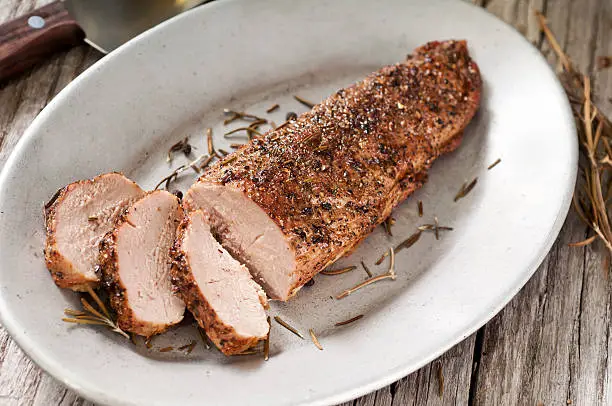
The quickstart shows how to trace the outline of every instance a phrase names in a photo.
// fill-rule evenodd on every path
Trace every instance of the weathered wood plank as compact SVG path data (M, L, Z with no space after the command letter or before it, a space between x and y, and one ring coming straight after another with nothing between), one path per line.
M449 405L453 404L464 405L468 403L472 361L474 349L475 335L472 335L445 353L437 360L431 363L414 373L392 385L393 406L409 405L423 406L430 405ZM442 375L443 387L440 386L440 371Z
M605 381L610 372L609 339L610 309L610 281L607 274L602 268L601 246L597 244L586 249L579 311L573 338L574 346L573 355L570 359L570 381L568 398L575 399L577 404L606 404L604 397L609 396ZM608 54L612 49L609 39L612 32L610 21L612 17L610 2L604 0L575 3L571 5L571 20L568 27L566 51L580 70L594 75L595 98L600 104L604 111L611 112L609 101L605 100L605 96L609 94L605 80L610 79L609 72L595 72L597 55Z
M534 276L515 298L486 326L473 404L480 405L498 404L503 405L529 404L535 405L539 402L546 404L561 404L566 401L569 382L569 361L573 347L572 336L580 302L583 255L580 249L569 249L566 243L582 239L586 230L572 213L566 222L562 234L549 255Z
M602 270L600 247L578 248L567 247L567 243L584 239L587 230L572 212L568 218L559 238L553 249L534 277L519 294L485 329L484 340L473 403L485 405L494 404L506 405L523 404L565 404L568 400L576 404L603 404L610 398L606 383L609 378L610 368L608 360L610 311L610 282ZM546 11L551 28L578 68L588 72L592 67L599 43L603 44L610 32L608 27L604 34L598 27L610 16L602 13L603 1L597 0L580 1L548 0L541 9ZM595 91L602 91L601 84ZM556 60L550 55L549 61Z
M597 32L594 55L595 59L592 63L596 66L597 57L604 56L610 56L612 59L612 2L608 1L602 1L601 8L598 13ZM608 117L612 117L612 66L605 69L595 69L594 76L595 99L602 111L606 113Z

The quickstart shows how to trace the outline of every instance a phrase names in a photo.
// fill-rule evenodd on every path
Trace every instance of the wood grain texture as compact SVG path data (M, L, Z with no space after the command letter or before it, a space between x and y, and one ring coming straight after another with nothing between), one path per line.
M595 405L612 404L612 369L610 360L612 303L611 282L600 256L601 247L571 248L566 244L587 237L587 230L572 212L568 218L555 245L534 276L515 298L488 324L430 364L392 385L345 404L347 406L435 405L566 405L569 398L574 405ZM472 0L477 5L483 7L514 26L543 51L552 64L555 60L538 29L532 10L537 9L545 13L562 46L581 70L593 73L596 101L609 116L612 112L612 69L596 71L596 57L612 54L612 0ZM65 53L59 54L22 77L0 86L0 167L31 121L59 90L100 57L95 50L82 46ZM43 372L30 361L0 327L0 405L91 405ZM47 1L2 0L0 4L0 23L44 5ZM439 397L438 368L444 373L444 392Z
M70 16L62 1L56 1L19 17L0 26L0 83L29 69L43 62L55 53L82 43L85 35L74 19ZM31 27L28 20L34 16L39 17L44 24L40 27Z

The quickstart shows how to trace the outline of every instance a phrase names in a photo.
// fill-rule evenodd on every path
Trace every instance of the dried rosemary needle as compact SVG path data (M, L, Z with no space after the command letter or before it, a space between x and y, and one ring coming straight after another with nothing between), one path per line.
M385 220L382 224L385 231L388 236L393 236L391 229L392 226L395 222L395 220L390 216L385 219Z
M294 328L287 323L278 316L274 316L275 321L282 326L294 334L302 339L304 339L304 338L301 333L300 333Z
M213 143L213 135L212 128L207 128L206 131L206 135L207 147L209 156L217 155Z
M496 166L501 162L501 159L499 158L487 167L487 170L491 170L492 169Z
M165 183L165 187L167 191L169 188L170 183L177 178L179 174L186 170L189 166L187 165L181 165L173 171L168 175L159 181L156 185L153 190L158 190L161 185Z
M280 108L279 104L275 104L273 105L266 110L266 113L271 113L275 111Z
M191 342L185 345L178 347L179 352L180 351L185 351L186 349L186 353L189 354L192 352L196 345L197 344L195 340L192 340Z
M294 99L305 106L311 109L315 106L315 104L297 95L293 95Z
M367 266L365 265L364 261L361 261L361 264L364 270L368 276L368 277L372 277L373 275Z
M227 137L238 132L245 131L247 135L250 139L250 134L248 133L254 133L259 136L263 136L263 134L254 128L252 127L240 127L235 129L234 129L225 133L223 137Z
M323 350L323 348L320 343L313 330L314 329L309 329L309 331L312 341L316 347L320 350Z
M81 304L83 305L84 311L79 311L71 309L65 309L64 314L71 317L63 318L61 319L65 322L78 324L97 325L104 326L130 340L130 337L127 333L120 329L104 304L95 292L90 286L87 286L87 291L89 295L97 305L98 309L94 308L85 298L81 297Z
M346 273L356 269L356 266L349 266L340 269L334 270L324 270L319 273L321 274L330 276L333 275L338 275Z
M363 313L347 320L341 321L342 322L335 323L335 326L343 326L354 322L364 317Z
M395 247L395 254L405 248L409 248L417 242L420 238L422 231L418 230L410 236ZM376 261L375 265L380 265L383 261L389 254L389 251L387 251Z
M266 362L269 358L270 339L271 329L271 320L269 316L267 316L267 322L269 326L269 329L268 334L264 342L264 359Z
M167 162L171 162L173 158L173 154L176 152L182 151L185 155L185 156L189 156L191 152L192 148L190 144L189 145L189 141L188 137L185 137L184 139L178 142L171 146L167 153Z
M475 186L477 182L478 178L474 178L472 181L464 183L460 189L457 193L454 198L454 202L456 202L462 198L463 198L469 194Z

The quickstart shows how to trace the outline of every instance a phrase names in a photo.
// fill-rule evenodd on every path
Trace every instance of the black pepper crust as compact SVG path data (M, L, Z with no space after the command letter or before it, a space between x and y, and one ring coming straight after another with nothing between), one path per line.
M282 126L263 135L209 168L198 181L228 185L244 192L246 196L262 208L283 232L297 258L292 294L315 274L352 250L405 199L425 182L427 171L437 157L456 148L460 143L463 131L478 109L480 103L481 79L477 65L469 57L466 41L431 42L419 48L402 63L385 67L356 84L340 90L306 113Z
M172 283L177 293L181 297L201 328L205 330L208 337L225 355L232 355L241 353L254 346L266 337L245 337L238 334L232 326L227 325L222 321L201 292L193 276L187 256L183 249L183 241L191 223L190 216L186 214L177 229L177 237L171 251L173 262L171 273ZM268 308L265 299L261 299L263 307Z

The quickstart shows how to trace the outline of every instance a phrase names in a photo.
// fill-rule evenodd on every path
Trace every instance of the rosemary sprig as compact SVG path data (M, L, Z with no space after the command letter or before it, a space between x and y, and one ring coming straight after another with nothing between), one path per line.
M581 151L586 159L586 167L580 168L585 181L580 189L575 190L573 201L575 210L584 223L595 232L610 254L612 253L612 229L608 215L607 204L608 193L604 194L603 180L610 178L610 166L604 163L612 158L609 142L612 138L612 125L608 119L592 101L591 82L589 77L578 72L560 46L547 24L546 17L536 10L536 15L542 32L557 56L561 70L559 76L568 96L577 125L579 141L581 146ZM586 242L577 246L588 245ZM605 190L609 190L610 183Z
M71 309L65 309L64 314L72 317L62 318L64 322L79 324L107 326L111 330L123 336L128 339L131 337L119 327L104 304L95 292L89 285L86 290L98 307L98 309L94 308L85 298L81 298L81 303L86 311L79 311Z
M342 322L335 323L335 326L343 326L354 322L364 317L363 313L347 320L341 321Z
M309 329L309 331L312 341L316 347L320 350L323 350L323 348L320 343L313 330L314 329Z
M335 270L324 270L319 273L321 274L330 276L333 275L338 275L346 273L356 269L356 266L349 266L347 267Z
M420 199L417 203L418 212L418 216L421 217L423 217L423 212L424 214L423 207L423 203Z
M373 283L383 280L387 279L396 280L396 275L394 267L395 265L395 252L392 246L390 249L390 255L391 259L390 264L388 271L384 274L373 277L367 279L363 282L351 288L344 291L337 296L336 299L339 300L348 296L358 290Z
M300 333L294 328L287 323L278 316L274 316L275 321L282 326L288 330L302 339L304 339L304 338L301 333Z

